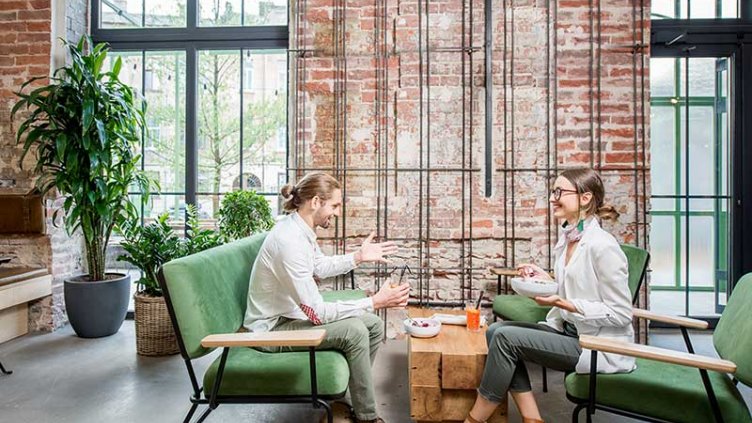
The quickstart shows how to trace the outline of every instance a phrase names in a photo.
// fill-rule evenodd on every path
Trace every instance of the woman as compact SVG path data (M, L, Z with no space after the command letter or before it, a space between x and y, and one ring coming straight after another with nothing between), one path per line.
M596 335L629 342L633 341L631 296L628 286L628 268L626 258L615 238L600 227L599 219L616 219L619 215L612 207L604 204L604 188L600 176L591 168L564 170L556 180L549 198L555 216L561 223L562 235L554 248L556 280L559 286L557 295L534 298L538 304L553 307L543 323L535 324L516 322L499 322L490 326L486 334L489 351L476 402L466 418L465 423L480 423L489 418L500 402L504 401L509 390L525 422L542 422L531 388L524 361L530 361L559 371L585 373L589 372L590 353L579 348L578 334ZM602 373L629 372L635 368L635 359L609 353L598 353L597 369ZM521 265L519 271L522 276L551 279L547 272L534 264Z

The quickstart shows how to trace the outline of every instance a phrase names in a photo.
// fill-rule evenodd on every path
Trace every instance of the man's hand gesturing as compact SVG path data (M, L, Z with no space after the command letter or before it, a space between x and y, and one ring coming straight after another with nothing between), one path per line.
M394 254L398 252L398 248L394 242L373 243L373 239L377 233L372 232L364 241L360 249L355 254L355 260L357 265L363 262L373 262L388 263L386 256Z

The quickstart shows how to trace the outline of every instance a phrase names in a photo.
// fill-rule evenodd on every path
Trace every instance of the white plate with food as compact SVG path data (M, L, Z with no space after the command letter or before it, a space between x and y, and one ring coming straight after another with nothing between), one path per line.
M511 280L513 289L517 294L529 297L546 296L554 295L558 293L558 283L554 280L549 280L537 278L528 278L518 277Z
M441 322L435 319L429 318L414 318L412 319L408 318L403 321L404 328L407 333L414 337L423 338L428 338L436 336L439 332L441 328Z
M465 326L467 322L467 316L464 314L450 314L438 313L431 316L431 318L437 320L443 324L458 325ZM480 327L486 326L486 317L481 315Z

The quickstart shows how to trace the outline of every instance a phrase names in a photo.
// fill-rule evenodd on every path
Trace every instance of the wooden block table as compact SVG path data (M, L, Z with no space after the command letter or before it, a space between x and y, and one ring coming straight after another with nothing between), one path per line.
M410 408L412 419L419 422L444 422L463 421L475 400L479 383L481 379L487 353L487 347L485 337L485 326L477 333L467 331L466 326L442 325L441 332L434 338L416 338L410 337L408 341L409 379L411 403ZM410 308L408 312L411 317L429 317L435 313L461 314L465 311ZM487 422L496 423L507 423L507 406L506 402L499 406L493 417Z

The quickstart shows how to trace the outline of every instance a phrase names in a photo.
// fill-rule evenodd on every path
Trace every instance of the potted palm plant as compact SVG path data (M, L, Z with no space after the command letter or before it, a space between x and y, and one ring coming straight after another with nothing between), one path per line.
M118 57L110 71L104 68L108 51L107 45L99 44L91 48L91 40L84 36L77 44L65 43L70 59L69 64L56 70L47 85L23 93L27 86L39 78L26 82L17 94L20 99L12 109L12 115L23 114L23 120L17 131L17 141L23 144L21 163L29 152L36 153L37 186L44 195L54 190L65 199L61 207L53 213L53 222L57 222L57 215L62 211L62 221L69 235L79 230L83 236L88 273L64 280L64 296L69 321L77 334L85 338L108 336L118 331L126 315L130 289L130 278L127 274L108 273L105 268L107 245L113 230L119 225L137 218L137 210L127 194L132 190L144 193L142 200L146 201L151 182L139 168L139 157L135 152L144 124L143 104L139 106L133 90L118 78L122 63Z
M142 226L137 222L132 222L121 230L125 239L120 243L126 253L117 259L128 262L140 269L142 276L137 282L138 289L134 296L136 344L138 355L159 356L179 353L177 342L157 276L160 267L171 260L222 244L222 238L213 230L199 228L196 207L190 204L186 208L188 230L186 238L180 238L174 231L169 222L169 213L162 214L152 223Z

